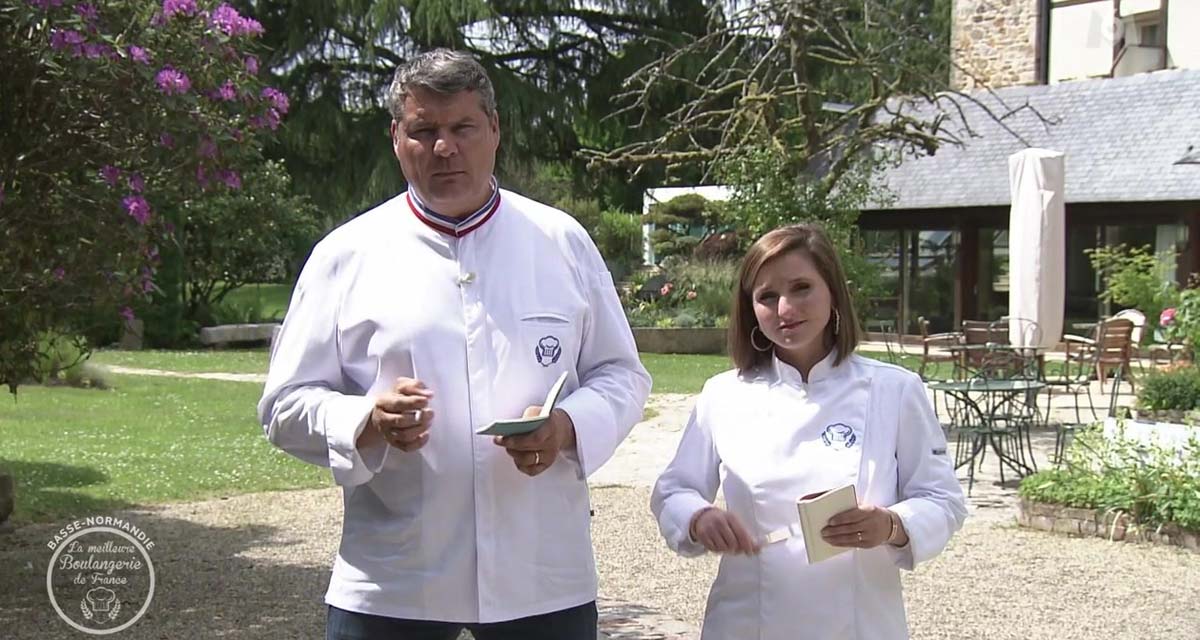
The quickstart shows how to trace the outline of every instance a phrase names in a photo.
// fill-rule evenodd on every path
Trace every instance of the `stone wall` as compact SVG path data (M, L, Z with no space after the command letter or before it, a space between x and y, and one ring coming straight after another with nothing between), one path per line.
M1183 530L1173 524L1157 528L1137 527L1127 514L1069 507L1030 501L1023 498L1020 502L1018 510L1018 524L1025 527L1073 535L1094 536L1117 541L1148 542L1178 546L1200 553L1200 533Z
M977 87L979 83L995 88L1014 85L1037 84L1037 68L1038 0L955 0L951 32L951 47L954 62L971 73L965 73L956 68L951 70L951 84L956 89L969 90Z
M633 334L639 352L648 353L703 354L724 354L726 342L726 330L722 328L660 328L634 327Z

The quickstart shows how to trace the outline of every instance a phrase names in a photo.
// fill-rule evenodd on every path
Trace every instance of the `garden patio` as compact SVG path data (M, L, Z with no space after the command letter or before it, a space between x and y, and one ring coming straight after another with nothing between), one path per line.
M0 576L0 590L16 595L0 609L0 624L20 638L43 637L63 629L44 597L45 537L73 514L122 513L153 534L157 545L154 559L162 577L154 608L126 637L312 637L324 623L320 602L339 531L340 492L330 486L326 473L274 451L263 439L251 413L266 363L265 351L213 352L99 352L94 359L123 373L109 374L113 391L27 386L13 402L0 405L0 420L13 447L2 462L18 474L19 527L4 533L0 564L15 569ZM1169 546L1118 543L1017 528L1015 482L999 485L993 458L983 463L970 499L971 519L943 555L904 578L913 638L1185 637L1200 624L1200 613L1188 604L1200 597L1200 554ZM661 542L647 506L650 485L672 452L701 381L727 366L722 356L644 355L657 384L646 416L612 461L591 478L594 511L593 534L601 580L601 629L607 638L694 638L715 564L713 557L689 561L673 556ZM1039 468L1050 468L1054 432L1042 429L1031 434ZM1056 398L1051 414L1067 417L1072 409ZM1126 393L1118 401L1127 406L1133 398Z

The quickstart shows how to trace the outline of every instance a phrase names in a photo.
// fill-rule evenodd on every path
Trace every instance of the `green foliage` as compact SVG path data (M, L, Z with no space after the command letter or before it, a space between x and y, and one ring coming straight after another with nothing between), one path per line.
M552 202L553 206L571 215L589 232L597 227L600 223L602 215L601 206L598 200L589 198L577 198L571 196Z
M285 284L271 284L259 283L244 285L229 291L221 303L244 308L250 307L262 310L258 322L277 321L282 321L290 301L293 287L290 280Z
M1101 280L1102 290L1100 297L1103 301L1137 309L1146 314L1148 322L1154 322L1164 309L1173 305L1178 296L1173 276L1176 252L1165 252L1155 255L1148 246L1135 247L1115 246L1086 249L1092 266ZM1146 331L1144 341L1151 341L1153 332Z
M287 107L262 94L265 87L244 61L255 49L249 34L230 35L198 12L154 19L160 4L93 0L95 15L77 10L77 3L10 2L0 5L0 212L0 381L11 387L37 376L38 340L48 331L83 336L101 323L109 336L120 312L154 291L160 248L172 242L176 205L205 191L210 194L236 188L238 170L261 162L260 146ZM198 9L208 12L219 3L200 0Z
M54 332L48 332L39 339L38 357L34 364L34 372L31 379L49 384L62 385L83 388L108 388L110 384L107 374L99 368L89 364L87 360L89 349L87 340L79 336L64 335Z
M702 233L714 231L723 226L724 207L721 203L713 202L697 194L685 194L651 206L648 213L643 217L644 221L655 225L655 229L650 233L650 240L656 259L660 261L673 256L687 257L692 255L698 244L703 240Z
M281 163L269 161L245 176L243 190L189 201L183 205L184 224L181 243L186 284L184 302L187 317L204 325L216 321L208 315L233 290L248 283L263 282L292 283L312 247L322 234L316 209L307 196L292 195L290 178Z
M683 328L698 327L718 327L727 325L738 264L730 261L667 260L665 264L665 281L653 299L647 300L637 299L637 293L640 283L623 300L627 316L632 326L675 327Z
M1062 468L1038 472L1022 480L1019 495L1032 500L1083 508L1126 512L1139 525L1151 527L1172 523L1189 530L1200 532L1200 442L1193 438L1186 447L1178 451L1146 446L1125 437L1121 429L1114 437L1106 438L1098 425L1078 434L1067 453L1066 465Z
M1184 342L1191 351L1195 362L1195 355L1200 349L1200 283L1193 280L1188 287L1178 293L1177 304L1169 321L1162 329L1167 340Z
M1162 411L1177 410L1188 411L1200 407L1200 369L1190 366L1186 366L1167 371L1155 371L1140 381L1137 395L1139 408L1151 411Z
M837 189L827 195L819 183L800 171L789 169L795 164L779 151L766 148L760 148L725 162L722 166L723 180L733 188L733 195L724 208L728 220L736 220L748 243L769 231L785 225L812 221L823 226L837 249L851 287L857 309L866 310L870 298L879 296L882 289L880 267L868 260L857 225L860 209L869 202L885 199L886 195L870 181L874 165L870 163L860 163L842 178Z
M310 0L258 0L252 6L266 28L265 42L272 53L267 65L295 98L289 125L272 154L287 160L299 187L311 196L332 224L387 199L404 187L387 134L390 118L383 98L397 66L418 52L441 46L472 52L487 70L496 89L503 142L500 149L500 174L508 174L514 166L567 159L587 139L623 139L629 135L629 122L599 122L612 109L608 101L640 57L624 58L626 46L655 53L663 48L659 43L680 38L678 17L703 10L703 1L607 1L593 5L572 0L518 2L381 0L377 2ZM630 200L605 198L604 206L630 206L648 184L610 173L599 177L614 194ZM572 176L587 177L581 164L569 164ZM532 197L551 204L557 200L530 193Z
M642 238L641 223L637 215L618 210L607 210L602 212L598 226L590 231L601 254L614 272L614 278L620 278L642 262L641 242Z

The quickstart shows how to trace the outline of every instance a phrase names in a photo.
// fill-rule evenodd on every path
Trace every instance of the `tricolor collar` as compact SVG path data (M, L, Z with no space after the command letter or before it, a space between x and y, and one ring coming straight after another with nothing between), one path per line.
M426 225L439 232L456 238L460 238L480 227L488 221L500 206L500 194L497 182L493 176L490 182L492 192L491 196L480 209L469 215L462 218L452 218L439 214L428 207L421 199L418 193L410 187L406 199L410 209L417 218Z

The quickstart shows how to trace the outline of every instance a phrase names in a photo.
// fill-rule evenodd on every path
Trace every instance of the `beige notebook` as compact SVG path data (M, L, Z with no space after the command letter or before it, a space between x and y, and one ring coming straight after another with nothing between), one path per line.
M856 491L854 485L847 485L839 488L803 497L796 501L809 564L812 564L850 550L850 547L836 547L826 542L821 535L821 531L835 514L857 507Z

